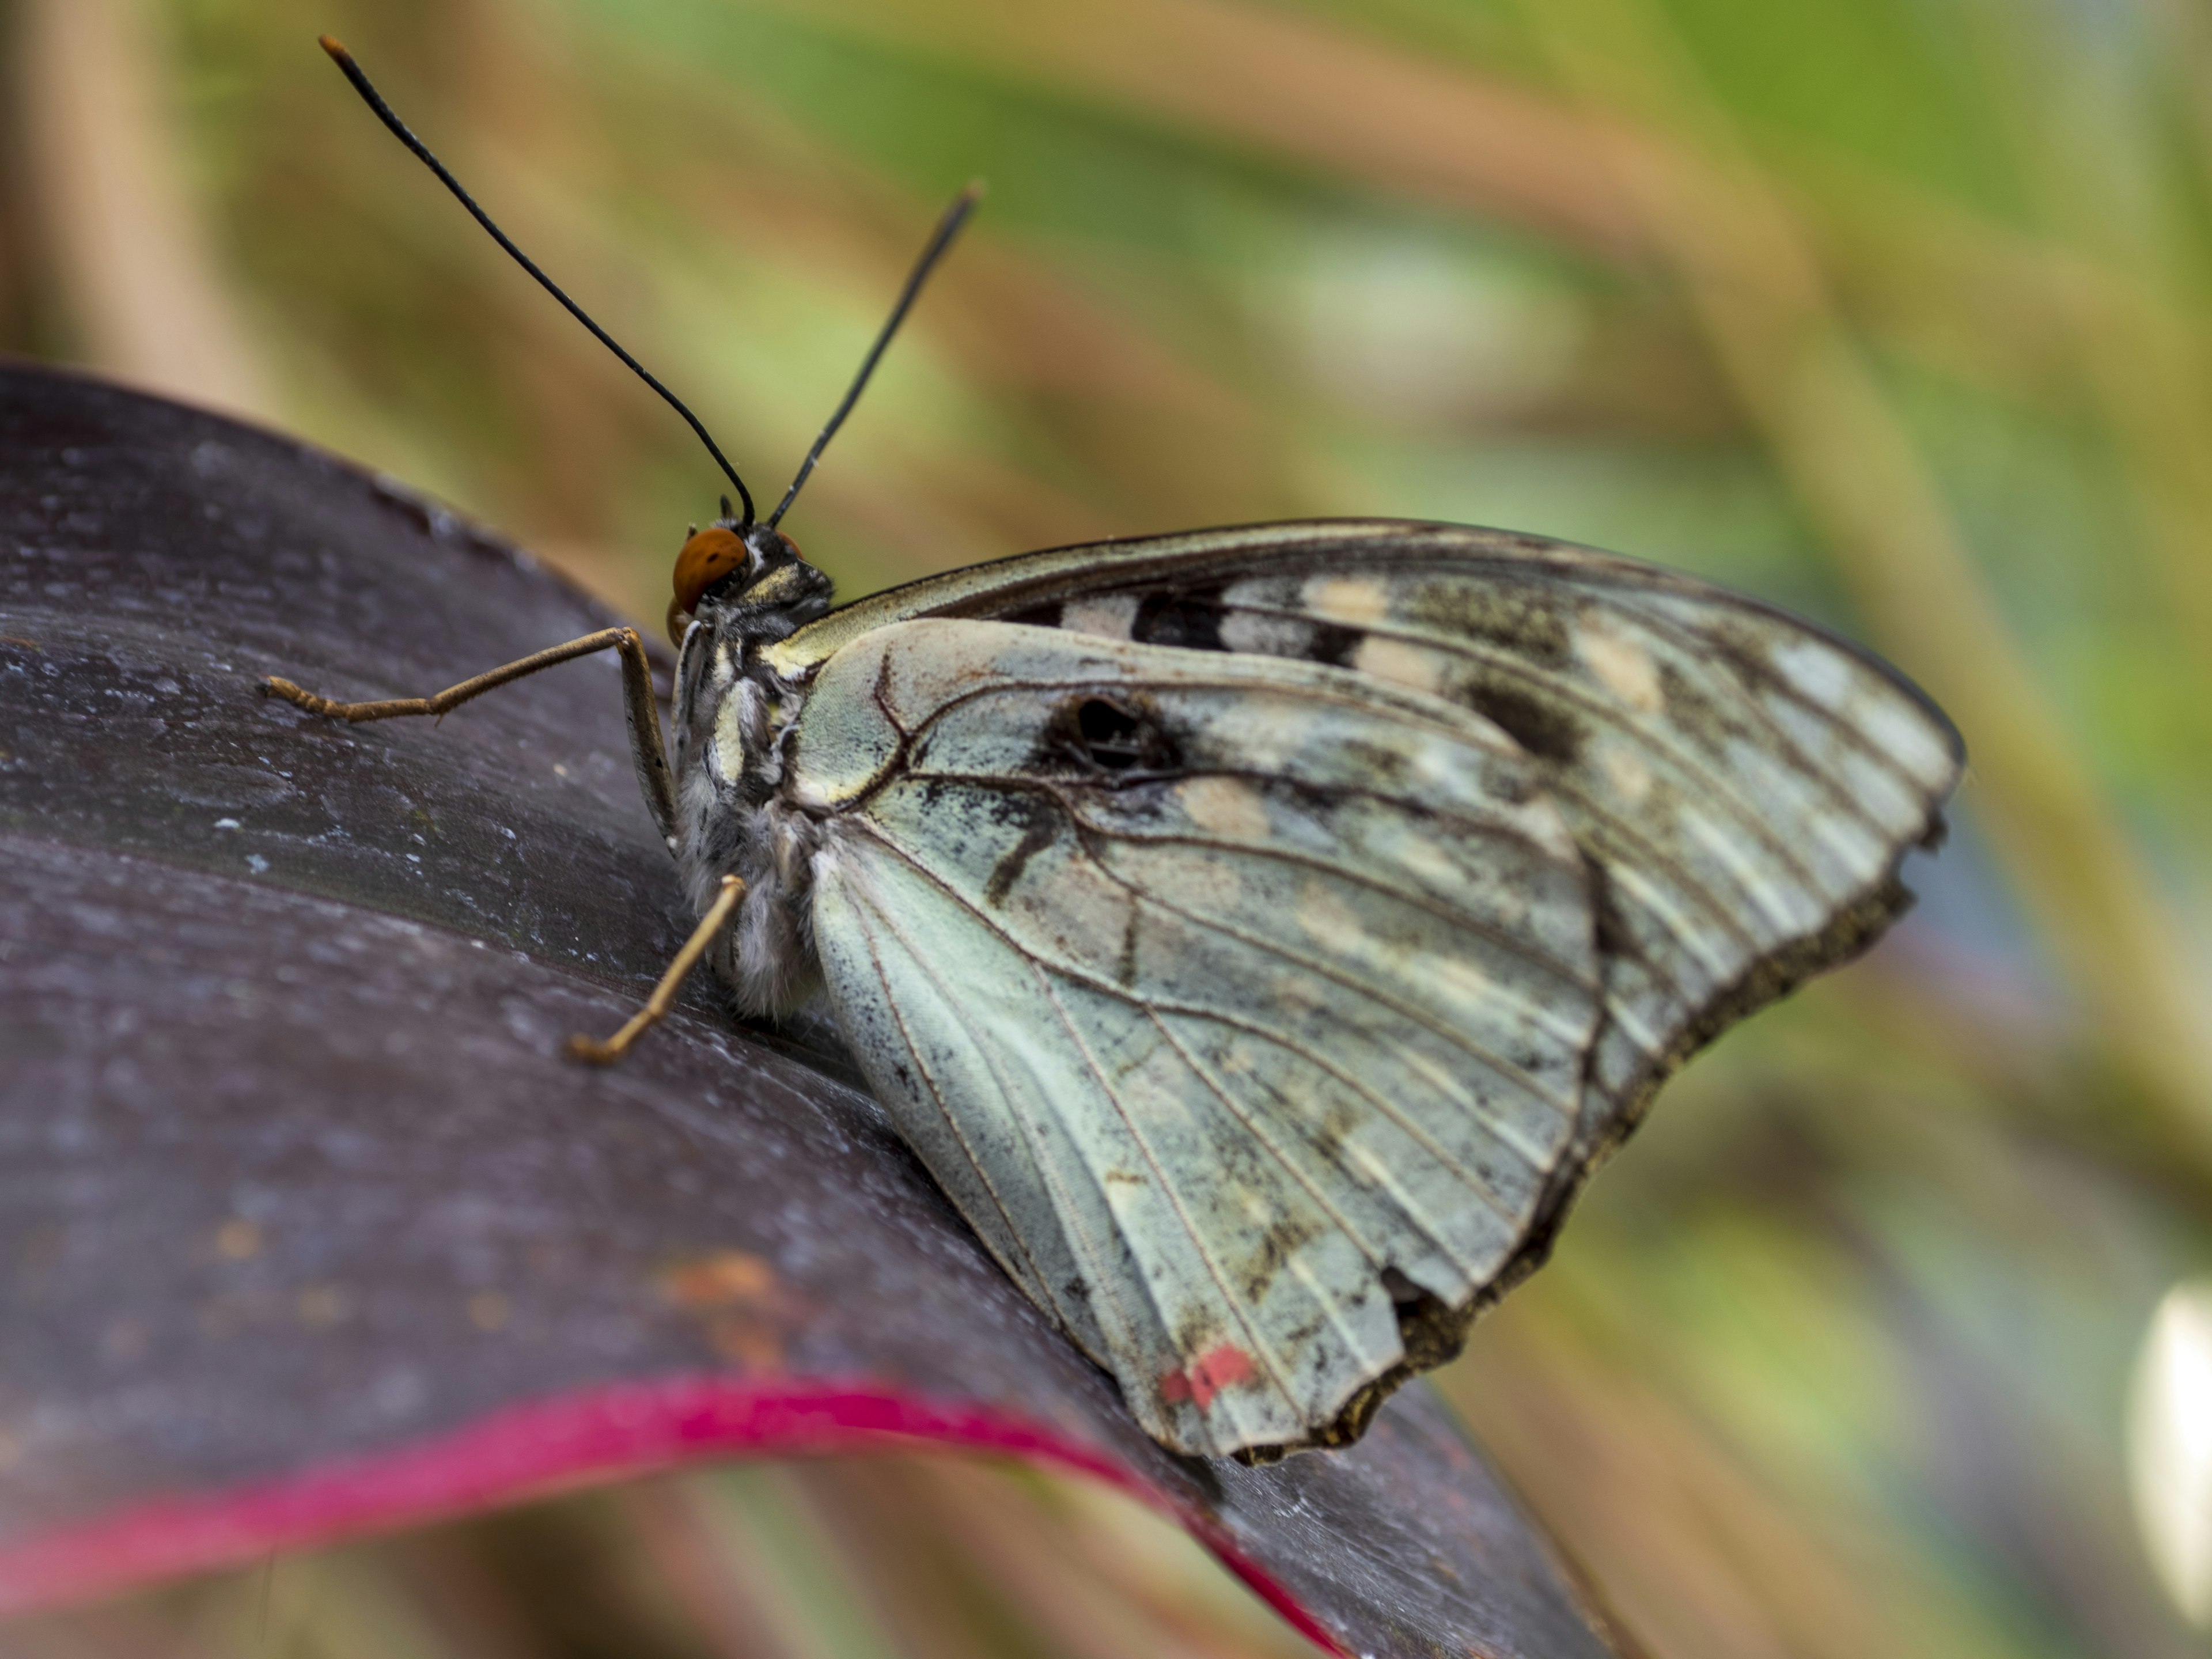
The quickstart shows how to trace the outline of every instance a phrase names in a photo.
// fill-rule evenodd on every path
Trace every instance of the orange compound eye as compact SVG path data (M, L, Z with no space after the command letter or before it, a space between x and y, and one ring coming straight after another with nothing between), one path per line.
M690 535L679 552L673 570L674 595L668 618L671 638L681 643L680 618L689 615L708 588L747 562L749 556L745 543L729 529L715 526Z

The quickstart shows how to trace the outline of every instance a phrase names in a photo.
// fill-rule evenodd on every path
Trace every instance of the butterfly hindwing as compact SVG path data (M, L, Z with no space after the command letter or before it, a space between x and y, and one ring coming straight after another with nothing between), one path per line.
M1011 1273L1117 1377L1146 1428L1186 1450L1221 1452L1311 1441L1402 1362L1400 1306L1465 1306L1516 1256L1576 1138L1584 1067L1601 1016L1592 871L1521 747L1478 715L1339 667L1264 655L1219 655L989 622L921 621L866 631L831 657L811 686L791 757L791 792L823 825L814 857L813 933L834 1007L879 1097Z

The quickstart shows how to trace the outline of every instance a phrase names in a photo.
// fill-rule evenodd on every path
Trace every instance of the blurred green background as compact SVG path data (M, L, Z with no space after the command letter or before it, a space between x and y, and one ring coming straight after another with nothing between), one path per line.
M278 424L441 495L535 548L657 631L684 525L712 515L719 478L679 423L513 268L362 109L313 44L334 32L521 243L695 406L769 501L837 396L942 202L979 174L991 195L787 526L845 592L1078 538L1316 513L1428 516L1539 530L1682 566L1802 609L1877 646L1947 704L1973 750L1949 849L1910 867L1923 905L1872 960L1760 1018L1693 1066L1586 1197L1553 1264L1482 1326L1442 1389L1656 1656L2197 1655L2212 1617L2212 1370L2142 1355L2154 1309L2212 1255L2212 1004L2205 948L2212 819L2212 21L2202 0L0 0L0 348L73 362ZM1261 1655L1303 1650L1190 1545L1116 1497L1012 1470L922 1459L753 1468L625 1489L308 1558L0 1633L38 1655Z

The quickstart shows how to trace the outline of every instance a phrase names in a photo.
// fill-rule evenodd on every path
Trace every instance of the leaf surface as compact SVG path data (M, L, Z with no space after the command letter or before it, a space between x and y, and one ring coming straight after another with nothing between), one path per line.
M954 1445L1091 1473L1171 1513L1318 1644L1371 1655L1601 1656L1613 1651L1591 1602L1425 1388L1400 1395L1358 1448L1258 1468L1171 1456L1142 1434L1112 1388L992 1265L821 1031L740 1030L703 981L624 1066L592 1071L559 1057L565 1035L618 1024L672 953L684 921L675 877L633 784L611 657L570 664L428 721L343 727L258 695L270 672L340 697L418 695L610 620L521 554L394 486L284 440L82 378L0 368L0 1609L21 1610L700 1458Z

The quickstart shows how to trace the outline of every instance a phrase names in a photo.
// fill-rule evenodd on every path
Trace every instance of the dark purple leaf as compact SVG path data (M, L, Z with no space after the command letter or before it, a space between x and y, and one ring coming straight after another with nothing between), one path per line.
M1174 1458L1137 1430L1112 1389L998 1273L821 1037L737 1030L704 981L629 1064L597 1072L559 1057L567 1033L611 1030L659 972L684 921L673 876L631 781L612 659L580 660L429 722L343 727L258 695L271 672L337 696L419 694L608 620L523 556L404 493L288 441L96 383L21 367L0 374L0 1607L42 1606L343 1536L705 1457L951 1443L1091 1472L1167 1509L1317 1642L1373 1654L1607 1655L1598 1617L1430 1394L1407 1389L1358 1449L1258 1469Z

